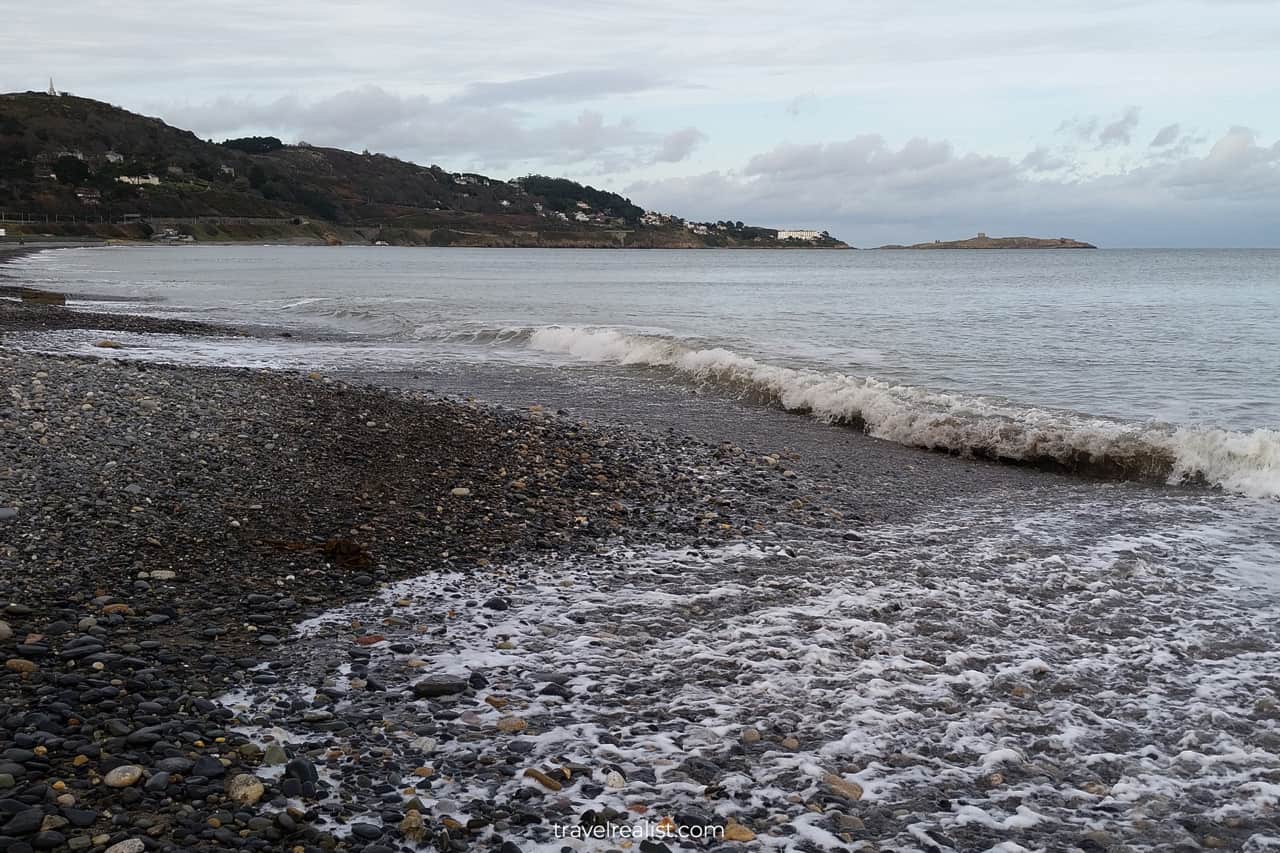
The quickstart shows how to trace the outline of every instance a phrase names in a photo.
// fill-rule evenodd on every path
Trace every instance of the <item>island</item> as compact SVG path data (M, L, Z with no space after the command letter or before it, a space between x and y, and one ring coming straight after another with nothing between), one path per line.
M356 152L300 141L290 144L269 135L215 141L106 103L55 91L0 94L0 225L11 239L96 239L174 243L247 241L276 243L486 247L839 249L851 248L825 231L754 226L735 219L703 221L641 207L625 196L563 178L532 174L506 179L409 162L380 152Z
M946 241L935 241L908 245L892 244L876 247L880 249L897 250L973 249L986 250L1059 249L1097 249L1096 245L1064 237L1054 238L1041 238L1020 236L1008 237L990 237L980 231L975 237L960 240Z

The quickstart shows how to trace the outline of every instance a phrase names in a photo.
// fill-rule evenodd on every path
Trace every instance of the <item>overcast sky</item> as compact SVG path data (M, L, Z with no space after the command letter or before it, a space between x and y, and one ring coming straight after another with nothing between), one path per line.
M60 88L163 118L211 139L258 132L506 177L534 171L571 177L628 194L640 205L700 219L739 219L770 226L825 228L856 245L962 237L977 232L1077 237L1110 246L1280 246L1280 4L1274 0L969 0L811 0L807 2L487 0L453 3L400 0L214 0L178 6L128 0L7 4L0 29L0 90L44 89L51 74Z

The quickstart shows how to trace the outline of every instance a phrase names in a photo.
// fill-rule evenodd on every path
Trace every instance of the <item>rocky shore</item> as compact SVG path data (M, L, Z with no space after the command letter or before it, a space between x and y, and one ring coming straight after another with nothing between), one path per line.
M776 463L742 465L725 449L589 427L549 411L519 412L350 385L311 375L188 369L39 356L0 349L6 399L0 421L6 439L0 454L0 621L0 850L140 851L145 850L415 850L414 838L445 833L453 850L465 848L468 833L443 823L409 831L375 828L343 838L328 831L312 808L323 752L292 754L263 749L237 730L241 719L216 698L244 684L269 685L288 674L273 669L296 624L348 601L367 599L389 582L444 570L484 587L493 567L534 555L591 552L639 542L716 543L739 536L759 513L745 511L729 484L754 502L785 501L794 485ZM53 307L6 304L0 320L8 330L96 320ZM434 694L431 678L385 689L370 677L361 685L387 706ZM360 650L379 641L371 630L336 628L351 653L351 677L365 674ZM499 605L442 588L436 594L456 611ZM384 791L385 809L404 820L406 796ZM321 694L305 704L321 717L328 700Z
M627 378L552 376L470 363L357 379L309 373L168 367L138 360L152 331L215 353L234 330L141 317L88 314L17 294L0 300L0 406L0 851L483 851L778 851L968 850L1167 851L1276 849L1280 787L1280 593L1222 565L1274 567L1280 526L1261 521L1244 541L1223 537L1246 507L1230 495L1085 480L920 453L806 418ZM78 328L100 358L39 355L40 330Z

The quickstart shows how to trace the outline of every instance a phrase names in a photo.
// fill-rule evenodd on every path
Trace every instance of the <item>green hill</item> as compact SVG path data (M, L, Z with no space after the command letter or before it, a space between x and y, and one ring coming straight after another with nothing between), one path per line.
M532 175L509 181L406 162L388 155L299 144L287 145L271 137L208 142L191 133L105 103L79 97L24 93L0 95L0 211L30 218L29 225L6 223L12 232L76 234L143 238L168 225L195 239L295 239L447 245L699 247L708 246L784 246L769 229L689 227L679 217L644 217L645 211L623 196L564 179ZM838 240L814 244L843 246Z

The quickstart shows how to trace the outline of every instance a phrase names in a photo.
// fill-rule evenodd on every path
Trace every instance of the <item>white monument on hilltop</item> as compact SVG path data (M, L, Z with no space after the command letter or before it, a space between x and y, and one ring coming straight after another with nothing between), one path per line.
M54 82L52 77L50 77L49 86L47 94L52 97L58 97L58 93L54 86Z

